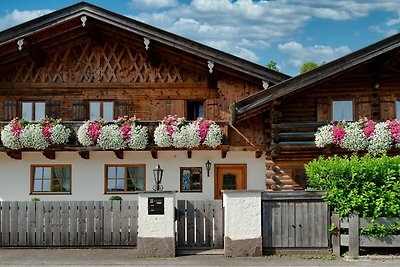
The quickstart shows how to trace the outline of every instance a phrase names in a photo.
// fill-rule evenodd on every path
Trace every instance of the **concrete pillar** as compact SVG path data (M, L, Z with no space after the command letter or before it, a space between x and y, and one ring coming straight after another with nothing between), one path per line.
M138 202L138 232L137 249L139 257L175 257L175 191L162 191L160 192L143 192L139 193Z
M224 245L225 255L230 257L257 256L262 256L262 230L261 219L262 215L261 204L261 191L249 190L223 190L224 222Z

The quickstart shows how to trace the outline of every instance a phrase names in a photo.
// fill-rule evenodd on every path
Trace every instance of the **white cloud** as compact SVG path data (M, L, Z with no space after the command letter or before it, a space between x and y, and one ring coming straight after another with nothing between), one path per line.
M291 59L286 64L292 68L298 69L306 62L312 61L320 64L323 62L328 62L345 55L351 52L350 48L346 46L333 47L329 46L321 45L317 45L305 47L301 44L297 42L292 41L283 44L279 44L278 48L280 52L286 55Z
M176 0L131 0L128 5L132 8L149 9L157 9L169 7L173 7L178 5L178 1Z
M1 18L0 19L0 30L3 30L8 28L35 18L49 13L53 11L52 10L46 9L42 10L33 10L27 11L29 10L22 11L18 10L14 10L10 13Z

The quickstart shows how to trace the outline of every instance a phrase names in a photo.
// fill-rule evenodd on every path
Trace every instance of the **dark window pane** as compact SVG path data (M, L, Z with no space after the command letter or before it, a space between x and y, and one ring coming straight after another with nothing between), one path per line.
M191 180L190 174L190 170L186 169L185 169L183 170L182 171L182 190L191 190L190 180Z
M221 189L230 190L235 190L236 188L236 175L232 174L226 174L224 175L223 176L223 188Z

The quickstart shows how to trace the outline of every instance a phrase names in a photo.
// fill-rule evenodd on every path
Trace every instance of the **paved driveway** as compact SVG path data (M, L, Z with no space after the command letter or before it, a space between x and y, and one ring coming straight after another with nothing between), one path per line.
M138 259L135 249L99 249L0 249L0 266L81 266L180 266L400 266L400 259L361 260L353 261L347 261L342 259L328 260L321 259L315 260L311 260L303 259L298 256L272 256L253 258L227 258L222 255L199 255L181 256L176 258L166 259Z

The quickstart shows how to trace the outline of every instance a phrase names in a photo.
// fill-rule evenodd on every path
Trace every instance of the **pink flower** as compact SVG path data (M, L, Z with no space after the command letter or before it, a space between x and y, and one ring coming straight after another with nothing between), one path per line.
M93 123L91 124L90 124L87 130L87 132L92 142L96 142L101 132L101 125L97 123Z
M168 134L168 135L172 136L173 132L174 134L174 130L173 126L169 125L168 125L166 129L166 130Z
M334 138L333 143L336 144L340 144L341 141L344 137L346 133L344 129L339 125L333 127L332 131Z
M391 121L387 121L388 124L390 128L390 130L392 141L396 143L400 142L400 125L399 121L395 120Z
M19 137L20 137L22 130L23 132L24 127L18 123L19 124L13 124L11 127L12 132L14 136Z
M51 124L47 124L43 127L42 132L42 134L45 139L50 142L51 140L51 130L52 126Z
M124 125L126 126L122 126L120 129L121 134L122 132L123 138L125 141L129 141L131 137L130 138L130 134L132 126L130 125Z
M369 138L373 135L375 128L376 123L374 121L370 120L366 120L365 124L364 133L367 138Z

